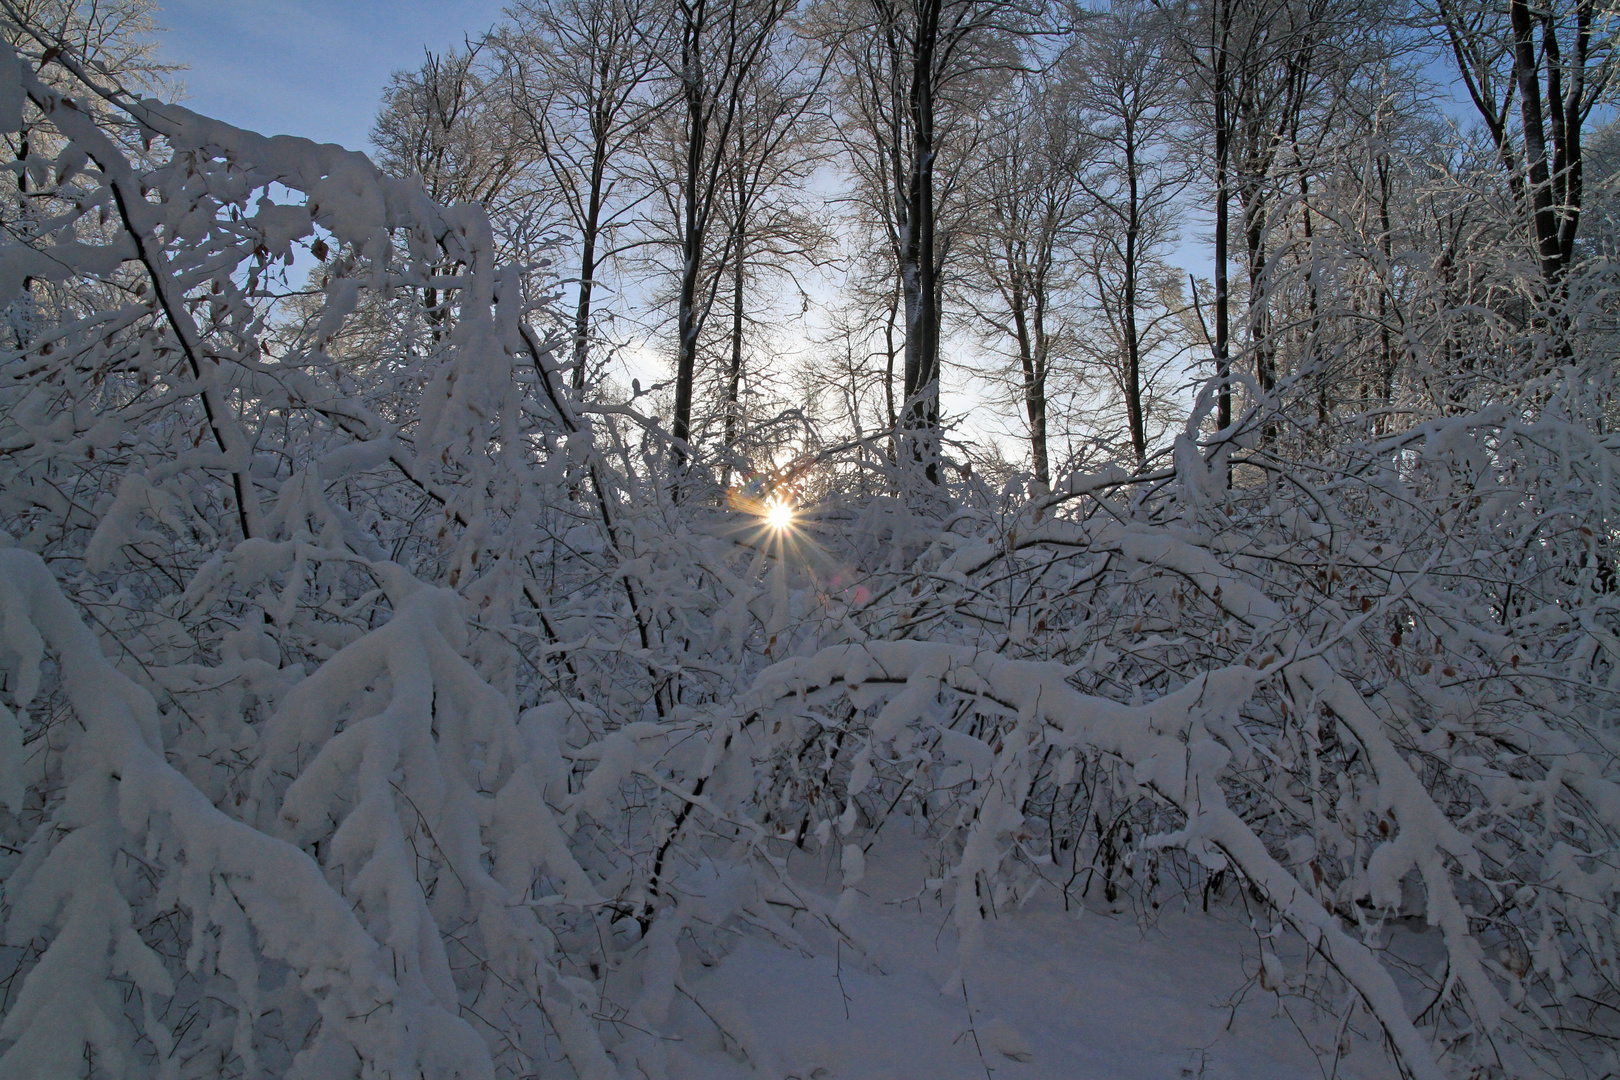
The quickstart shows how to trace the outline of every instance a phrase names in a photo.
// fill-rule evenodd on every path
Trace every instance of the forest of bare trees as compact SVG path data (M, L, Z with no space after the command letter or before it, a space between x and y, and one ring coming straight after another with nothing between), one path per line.
M1295 3L944 4L680 5L526 0L486 34L395 78L374 132L386 169L423 177L433 198L482 200L507 251L553 267L549 280L572 317L571 385L648 375L676 453L720 478L768 471L784 458L855 440L889 463L914 462L936 484L942 463L1027 473L1039 486L1085 462L1160 458L1212 377L1217 431L1260 409L1269 438L1323 440L1338 426L1382 429L1402 410L1453 407L1466 395L1449 373L1467 335L1564 325L1570 271L1591 265L1605 238L1580 235L1584 148L1611 118L1611 29L1605 9ZM1539 280L1522 277L1528 251Z
M0 1078L677 1080L1215 1075L1595 1080L1620 1074L1620 391L1619 10L1608 0L516 0L499 22L382 87L371 153L240 128L173 103L152 0L0 0L0 442ZM1115 1002L1140 1005L1129 1026L1094 1035Z

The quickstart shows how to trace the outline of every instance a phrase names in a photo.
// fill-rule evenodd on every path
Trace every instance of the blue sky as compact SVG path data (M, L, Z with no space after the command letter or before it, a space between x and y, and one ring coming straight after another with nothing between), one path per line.
M268 134L291 134L365 150L381 93L393 71L419 66L425 47L438 52L461 43L465 35L480 33L499 20L506 0L162 0L156 19L166 30L159 41L163 58L188 66L179 76L188 91L183 103L201 113Z

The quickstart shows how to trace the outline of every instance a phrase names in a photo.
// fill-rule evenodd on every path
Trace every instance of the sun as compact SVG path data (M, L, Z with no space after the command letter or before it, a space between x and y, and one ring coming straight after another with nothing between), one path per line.
M774 499L765 506L764 517L765 522L771 529L779 531L788 529L792 526L794 518L794 512L792 504L784 500Z

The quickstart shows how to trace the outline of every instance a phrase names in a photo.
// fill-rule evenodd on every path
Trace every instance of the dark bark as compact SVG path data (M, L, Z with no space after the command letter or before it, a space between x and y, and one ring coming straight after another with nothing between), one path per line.
M703 183L713 106L711 86L707 85L703 54L708 14L706 0L680 4L681 29L680 78L682 103L685 110L685 142L679 211L682 215L677 322L677 364L673 427L677 459L683 463L689 455L691 412L698 334L697 291L713 191L705 192Z
M594 146L585 214L581 222L581 245L580 276L575 314L572 352L573 370L571 381L576 391L585 388L594 285L598 267L597 246L601 225L604 183L608 149L603 139L597 138Z
M1217 430L1229 427L1232 421L1232 397L1230 383L1230 309L1228 276L1230 195L1228 177L1231 144L1229 66L1228 47L1232 30L1233 0L1219 0L1216 18L1212 24L1210 93L1213 113L1215 223L1214 228L1214 307L1215 335L1213 354L1217 383Z
M495 38L507 65L515 103L547 168L556 193L564 205L581 246L571 331L572 386L582 391L587 381L592 329L598 306L597 286L605 264L618 253L610 230L632 200L614 199L621 171L615 163L667 104L660 96L647 94L649 76L662 55L664 21L650 17L651 0L518 0L511 12L516 28Z
M939 329L940 323L934 178L936 160L935 117L936 50L939 44L941 0L921 0L916 4L917 24L914 29L908 99L911 140L908 150L909 167L905 182L899 274L904 298L906 335L903 366L904 425L911 433L911 452L931 482L938 483L939 371Z
M1510 16L1514 40L1514 68L1518 86L1522 131L1527 165L1528 195L1543 277L1549 284L1558 280L1562 270L1558 223L1553 202L1553 190L1549 168L1538 61L1535 39L1536 25L1525 0L1510 0ZM1552 70L1556 79L1557 66L1553 63Z
M711 228L724 196L728 144L743 107L744 88L770 47L777 26L787 10L787 0L761 0L757 4L731 3L714 12L706 0L680 0L676 8L680 43L677 77L684 116L677 201L679 253L676 342L676 383L672 431L677 465L683 467L693 453L692 410L699 340L721 280L716 272L705 282L706 266L724 267L735 257L736 233L728 230L718 252L713 250Z
M1137 320L1139 261L1139 242L1141 230L1141 199L1135 117L1128 110L1125 118L1124 145L1128 194L1123 274L1123 291L1122 320L1126 353L1126 367L1124 385L1128 426L1134 454L1138 463L1145 461L1147 448L1144 412L1142 398L1141 343Z
M953 125L981 108L979 80L990 70L1016 63L998 45L1017 32L1036 7L1007 0L858 0L868 17L845 29L838 51L857 65L863 114L858 120L871 140L867 165L873 208L888 232L904 331L897 416L901 456L935 483L940 482L940 395L943 268L950 253L950 227L940 227L940 203L961 178Z
M1566 7L1528 4L1527 0L1510 0L1505 27L1496 12L1470 15L1453 0L1441 0L1439 7L1458 72L1491 137L1510 188L1527 219L1548 300L1556 305L1564 299L1566 277L1574 259L1584 194L1583 129L1592 109L1607 91L1615 69L1609 62L1610 40L1593 41L1594 24L1602 17L1595 0L1578 0ZM1507 123L1516 96L1520 121L1517 132ZM1508 69L1505 76L1499 68L1504 52Z
M743 344L744 340L746 247L739 238L732 268L733 285L730 353L725 390L724 441L728 452L735 448L740 432L740 389L743 367ZM729 458L725 466L725 486L729 487L731 464ZM739 214L739 226L745 225L747 220Z

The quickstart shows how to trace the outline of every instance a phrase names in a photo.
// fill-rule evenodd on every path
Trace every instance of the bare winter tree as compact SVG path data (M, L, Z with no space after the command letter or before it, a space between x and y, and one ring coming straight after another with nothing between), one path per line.
M530 146L512 131L512 113L497 74L483 64L485 45L471 42L465 49L428 54L419 69L394 73L372 132L382 166L395 174L419 176L430 198L447 202L462 201L495 202L508 191L529 161Z
M1252 355L1255 380L1263 393L1275 386L1277 375L1268 305L1273 286L1268 258L1273 206L1279 199L1292 200L1297 190L1285 165L1296 165L1299 158L1284 152L1310 141L1301 135L1301 125L1336 123L1335 88L1349 81L1347 71L1383 60L1389 54L1383 39L1386 13L1377 12L1356 0L1208 0L1174 8L1174 41L1189 71L1194 123L1208 138L1208 163L1213 181L1215 287L1212 350L1219 387L1215 422L1220 429L1231 424L1231 291L1228 280L1231 251L1231 202L1237 197L1241 214L1241 237L1248 267L1246 347Z
M572 384L577 391L586 385L589 352L602 268L636 239L619 239L620 230L644 193L625 160L669 98L654 77L663 61L665 21L651 0L521 0L510 10L512 21L496 38L526 137L536 145L578 248L577 283L572 323Z
M106 75L143 92L173 91L172 81L178 67L160 60L154 35L156 0L103 0L93 5L66 0L23 0L6 4L4 12L13 22L0 28L0 40L15 48L31 43L21 26L49 27L50 35ZM32 176L20 163L60 149L60 140L53 128L25 112L16 131L4 134L6 152L13 162L16 190L23 194L42 185L37 175ZM50 306L58 301L43 294L53 291L48 285L37 291L34 275L24 277L22 293L5 308L5 317L20 340L31 336L40 314L40 302ZM86 109L101 110L100 98L87 90L66 66L56 65L42 69L41 78L71 94ZM5 208L0 227L24 236L38 226L35 200L23 199L21 206ZM125 137L138 140L138 133L130 129Z
M666 215L662 230L676 256L676 370L672 430L677 461L685 463L693 453L693 399L700 341L721 279L713 270L731 260L736 235L725 227L727 185L732 147L743 119L746 88L783 42L783 20L792 7L792 0L747 0L725 4L714 0L675 0L666 70L676 101L649 154L663 193Z
M723 210L728 237L729 260L725 270L731 281L729 339L721 390L725 448L734 452L744 428L741 398L745 364L745 329L750 321L749 285L817 259L831 238L807 205L804 188L821 159L821 92L827 69L825 65L808 66L799 46L792 46L768 52L738 91L740 100L726 155ZM732 461L724 465L728 486Z
M1230 427L1232 419L1229 264L1230 260L1230 206L1232 195L1232 154L1237 109L1238 59L1243 37L1245 0L1189 0L1167 9L1174 13L1177 43L1191 76L1187 84L1189 105L1197 127L1208 136L1208 145L1201 150L1212 180L1213 254L1214 295L1211 302L1213 327L1210 343L1216 387L1215 425L1219 431Z
M950 230L941 230L941 197L958 181L957 170L966 163L961 130L975 116L997 79L1018 66L1017 47L1040 9L1018 0L851 0L837 8L829 32L848 75L844 85L850 139L867 157L858 170L870 188L869 198L885 205L879 216L890 232L899 305L903 314L902 424L910 433L911 455L931 481L938 482L940 341L943 269L951 244Z
M1612 6L1592 0L1563 0L1542 4L1511 0L1507 5L1474 3L1470 0L1438 0L1434 13L1461 80L1482 120L1524 219L1550 300L1563 297L1563 281L1576 255L1575 243L1581 219L1584 190L1584 131L1594 109L1611 90L1615 77L1617 27Z
M536 160L535 147L516 126L511 97L502 83L500 71L488 66L486 45L469 41L464 49L428 54L419 69L394 73L371 133L381 167L392 174L419 177L430 198L446 203L473 202L486 205L509 250L533 243L526 227L533 207L534 185L524 177ZM422 289L422 306L436 337L441 335L452 314L443 305L442 290L429 284Z
M1097 150L1081 181L1090 201L1085 228L1095 300L1116 349L1110 373L1122 396L1132 454L1141 463L1148 454L1147 401L1154 395L1146 374L1149 364L1162 367L1167 358L1149 355L1179 333L1180 289L1162 257L1179 237L1179 199L1191 178L1191 169L1175 147L1181 123L1175 92L1184 70L1172 50L1168 21L1162 11L1131 0L1120 0L1102 16L1081 26L1078 46L1067 59L1069 106L1089 116Z
M1040 485L1051 485L1048 443L1049 405L1048 384L1054 359L1071 353L1075 337L1074 249L1089 202L1083 180L1095 143L1067 88L1049 73L1028 73L1017 78L994 104L1003 126L988 135L974 154L968 195L974 211L965 233L970 298L977 318L1015 350L1018 384L1028 427L1035 477Z

